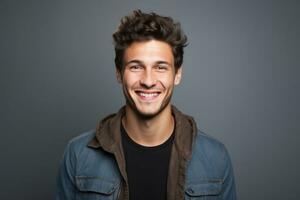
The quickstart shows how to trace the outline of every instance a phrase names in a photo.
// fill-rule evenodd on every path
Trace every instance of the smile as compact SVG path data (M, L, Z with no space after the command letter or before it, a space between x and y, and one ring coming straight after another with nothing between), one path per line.
M148 100L153 100L157 98L155 97L158 97L160 93L161 92L150 92L140 91L136 91L136 94L141 98L139 99L150 101Z

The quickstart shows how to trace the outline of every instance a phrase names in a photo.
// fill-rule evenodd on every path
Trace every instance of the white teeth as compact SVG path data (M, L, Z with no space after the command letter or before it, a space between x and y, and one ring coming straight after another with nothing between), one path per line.
M158 95L158 93L140 93L141 96L146 97L153 97Z

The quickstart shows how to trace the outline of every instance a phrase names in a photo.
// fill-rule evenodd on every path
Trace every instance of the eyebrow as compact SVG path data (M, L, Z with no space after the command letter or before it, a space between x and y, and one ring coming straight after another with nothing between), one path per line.
M134 63L143 64L143 62L139 60L135 60L137 59L133 60L132 60L126 63L125 64L126 67L128 64Z
M127 65L132 63L141 64L145 64L140 60L135 59L130 61L126 63L125 64L126 67ZM155 64L164 64L172 66L171 65L169 62L165 61L156 61Z

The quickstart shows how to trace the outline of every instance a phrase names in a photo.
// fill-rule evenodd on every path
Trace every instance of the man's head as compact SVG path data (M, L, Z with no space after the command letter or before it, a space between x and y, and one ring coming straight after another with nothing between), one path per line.
M122 19L117 31L113 35L115 46L115 65L120 72L121 72L124 64L123 61L125 51L133 42L142 41L156 40L168 43L171 47L174 58L175 63L174 64L176 71L181 67L183 60L183 56L184 52L183 48L187 45L187 37L183 32L181 28L180 23L174 22L172 18L158 15L155 13L144 13L139 10L135 10L131 15L125 16Z
M183 55L183 48L186 44L187 39L180 28L180 23L174 23L172 19L168 17L163 17L153 13L147 14L140 11L134 11L132 15L123 18L117 32L113 34L115 42L115 48L116 56L115 61L117 72L117 76L118 80L122 85L127 104L131 109L140 116L150 118L155 116L163 111L166 107L170 107L170 102L174 86L178 84L181 79Z

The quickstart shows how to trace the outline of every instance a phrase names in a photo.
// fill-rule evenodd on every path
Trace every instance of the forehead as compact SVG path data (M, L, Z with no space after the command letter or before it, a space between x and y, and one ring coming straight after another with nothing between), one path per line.
M174 60L171 47L168 43L156 40L149 40L151 41L134 42L125 50L124 55L124 59L127 63L131 60L139 60L145 62L166 61L172 63L173 65L173 60Z

